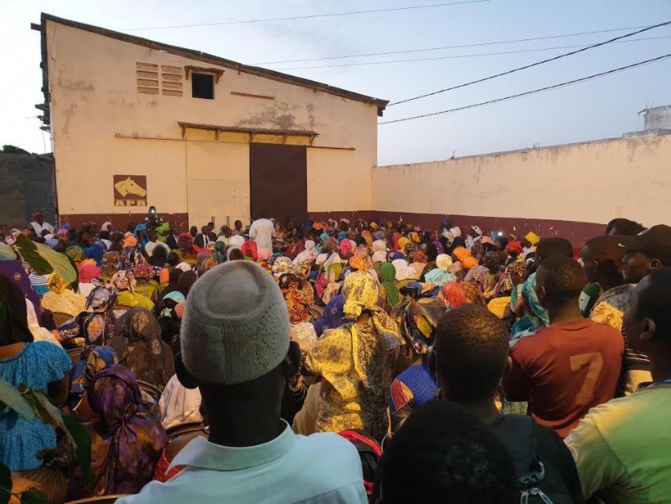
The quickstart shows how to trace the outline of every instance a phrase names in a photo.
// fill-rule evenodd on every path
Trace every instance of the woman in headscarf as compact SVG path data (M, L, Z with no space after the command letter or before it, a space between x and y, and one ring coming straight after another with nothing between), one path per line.
M372 261L375 263L382 263L387 261L387 243L383 240L377 240L372 243L373 251Z
M215 244L215 248L213 257L218 262L216 263L221 264L226 261L226 245L224 241L218 240Z
M385 300L387 305L390 310L400 303L402 298L396 284L396 267L391 263L385 262L380 265L379 275L381 284L381 292Z
M439 386L438 382L434 375L429 369L428 357L429 349L434 341L436 328L440 319L447 311L445 303L437 297L427 297L415 299L411 296L406 296L403 300L392 312L392 317L398 321L401 335L405 343L401 350L403 359L400 367L404 370L394 380L391 385L388 399L389 403L392 432L395 432L416 407L434 399Z
M91 464L92 482L88 486L83 479L80 471L77 467L70 476L68 497L70 500L93 496L138 493L151 479L160 455L167 445L167 435L158 422L146 418L140 412L142 398L139 387L132 372L121 366L115 365L106 368L95 375L89 384L86 392L87 400L96 418L85 425L91 435Z
M138 379L156 386L162 389L175 372L173 354L170 346L161 340L161 328L156 318L151 312L146 309L138 307L131 310L124 316L121 333L110 341L109 345L118 355L120 364L129 368Z
M66 249L66 255L74 262L77 267L79 267L79 264L87 258L82 247L74 245Z
M82 266L79 270L79 290L81 294L85 297L87 297L95 287L96 285L90 282L95 279L100 279L101 275L101 269L94 265L88 264L89 265Z
M308 374L321 378L321 398L316 428L318 432L340 432L347 429L360 429L370 432L379 442L386 435L388 427L386 411L388 390L394 375L394 367L402 342L397 325L378 305L379 291L376 280L369 273L355 272L346 277L343 287L344 306L343 313L349 323L324 334L314 349L305 358L305 369Z
M131 308L139 306L153 311L154 304L149 298L139 293L135 292L136 282L134 275L131 271L124 270L120 270L112 276L111 285L117 290L117 301L120 305Z
M257 245L255 241L250 240L245 242L241 248L242 253L244 254L245 258L254 262L258 261L258 254Z
M322 317L314 322L313 323L317 336L319 337L323 334L325 330L331 329L335 329L346 323L343 312L344 308L344 299L341 293L331 299L325 308Z
M183 273L182 269L175 268L170 271L168 278L168 283L166 287L161 291L158 297L158 305L164 297L171 292L176 291L178 287L178 282L180 277Z
M304 250L297 255L293 262L293 266L300 266L307 262L311 263L315 261L317 257L316 248L316 243L312 240L305 240Z
M90 346L84 350L80 356L80 360L75 365L72 371L70 390L70 395L68 400L69 408L77 413L77 407L81 400L90 382L97 373L106 368L118 363L118 359L116 354L112 348L101 346Z
M62 313L74 317L85 310L86 298L80 294L76 294L66 282L56 273L51 273L47 283L50 292L44 295L41 301L41 307L55 313Z
M18 286L4 274L0 274L0 377L14 387L24 385L29 388L47 394L56 405L60 406L67 400L69 381L69 373L72 363L67 353L61 348L51 343L42 341L34 342L34 338L28 326L27 307L24 296ZM12 471L36 469L42 465L42 461L36 457L41 450L56 448L56 435L53 427L44 423L38 418L27 420L13 410L3 406L3 411L0 415L0 460Z
M314 301L314 291L309 282L304 282L296 275L289 273L285 273L280 276L279 281L280 288L285 300L289 314L291 324L297 324L308 321L311 315L311 308Z
M453 281L445 284L442 291L443 300L449 309L455 308L463 304L469 304L470 302L461 284L455 281Z
M183 233L178 236L178 249L181 256L182 260L186 261L196 259L197 253L193 245L193 237L188 233Z
M120 261L120 253L112 251L104 254L102 261L102 265L101 270L102 275L110 279L118 269Z
M291 259L294 259L305 250L306 246L303 239L303 235L302 231L297 228L294 228L295 232L293 232L289 239L290 241L290 245L286 251L285 256Z

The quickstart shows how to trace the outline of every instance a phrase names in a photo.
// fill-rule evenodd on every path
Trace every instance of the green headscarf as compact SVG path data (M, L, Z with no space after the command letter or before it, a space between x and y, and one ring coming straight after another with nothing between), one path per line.
M214 257L217 261L218 265L226 261L226 246L224 242L222 241L216 241L215 244L215 248Z
M398 289L394 283L396 276L396 269L393 264L386 262L380 265L380 270L379 274L381 279L381 283L385 290L386 294L386 299L389 306L392 308L401 302L401 297Z

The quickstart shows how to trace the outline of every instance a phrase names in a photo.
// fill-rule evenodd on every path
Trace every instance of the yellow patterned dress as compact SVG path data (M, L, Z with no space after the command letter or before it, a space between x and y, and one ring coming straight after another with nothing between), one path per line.
M377 283L370 274L363 272L351 273L344 282L343 291L345 301L344 316L353 322L330 331L326 331L314 349L306 356L305 367L308 372L321 377L321 397L316 427L317 432L339 432L349 429L362 429L381 441L388 431L387 396L394 374L394 367L402 342L396 322L377 306L378 292Z

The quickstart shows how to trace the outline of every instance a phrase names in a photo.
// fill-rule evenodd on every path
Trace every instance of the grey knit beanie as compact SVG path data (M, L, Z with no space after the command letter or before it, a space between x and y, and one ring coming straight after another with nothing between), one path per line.
M247 382L263 376L278 366L287 355L290 339L290 326L288 312L282 293L274 280L263 268L249 261L231 261L216 267L209 271L194 284L188 296L181 328L181 348L184 365L193 376L208 383L219 385L233 385Z

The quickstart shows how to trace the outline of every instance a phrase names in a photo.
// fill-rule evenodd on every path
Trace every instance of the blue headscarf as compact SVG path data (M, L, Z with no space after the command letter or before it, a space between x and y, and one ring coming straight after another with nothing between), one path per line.
M88 258L95 260L97 266L101 266L103 257L105 251L101 245L96 243L90 247L84 248L84 252Z
M324 310L322 317L313 323L317 336L321 336L325 329L334 329L339 327L345 323L345 320L343 312L344 308L344 298L342 294L339 294L332 299L327 305Z

